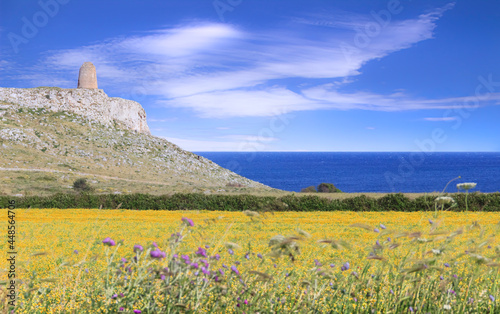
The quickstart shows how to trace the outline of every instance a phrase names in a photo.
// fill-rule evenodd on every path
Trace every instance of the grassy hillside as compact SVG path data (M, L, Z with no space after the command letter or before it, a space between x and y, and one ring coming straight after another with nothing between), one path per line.
M184 150L164 139L128 130L118 122L113 126L105 126L88 118L67 112L54 112L43 108L31 109L17 104L0 102L0 176L0 192L4 195L42 195L71 191L73 182L78 178L86 178L98 193L127 193L138 192L154 194L167 194L176 192L229 193L268 193L274 189L242 177L218 165L207 159Z

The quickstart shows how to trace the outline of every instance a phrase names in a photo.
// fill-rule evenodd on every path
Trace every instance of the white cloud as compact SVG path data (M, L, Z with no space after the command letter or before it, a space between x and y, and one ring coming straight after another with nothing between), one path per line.
M263 33L245 31L228 24L213 23L184 25L128 37L112 39L80 48L49 52L44 64L46 70L37 73L52 73L56 77L46 76L45 82L62 82L74 79L80 65L87 60L96 64L99 86L127 94L132 89L139 89L143 94L156 96L161 106L187 108L202 117L215 118L261 116L269 116L296 111L327 109L348 110L353 109L393 111L450 107L453 99L416 100L401 93L381 95L366 92L344 93L340 88L350 82L346 77L359 75L362 66L368 61L383 57L395 51L407 48L420 41L432 38L436 21L450 5L412 19L399 20L395 17L361 47L357 45L354 27L374 22L372 16L346 15L335 26L315 23L325 30L313 36L287 29L270 29ZM307 84L299 84L295 89L289 88L283 79L300 78ZM333 83L314 86L314 79L330 79ZM61 77L61 71L71 72L72 77ZM45 81L40 76L34 77L30 74L24 77ZM305 19L298 23L308 23Z
M312 110L324 107L304 97L285 88L279 87L273 87L263 90L240 90L218 91L203 93L190 96L182 97L167 101L162 102L165 106L190 108L198 112L201 117L210 118L244 117L253 116L274 116L283 114L294 111L308 110Z
M423 118L423 120L428 121L437 122L448 121L452 121L457 120L457 117L425 117L427 118Z

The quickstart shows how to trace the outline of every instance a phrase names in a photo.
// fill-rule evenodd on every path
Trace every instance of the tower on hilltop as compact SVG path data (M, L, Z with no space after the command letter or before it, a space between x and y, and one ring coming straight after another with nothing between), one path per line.
M77 88L97 89L98 87L97 83L96 70L95 66L90 62L85 62L81 67L79 71L78 84Z

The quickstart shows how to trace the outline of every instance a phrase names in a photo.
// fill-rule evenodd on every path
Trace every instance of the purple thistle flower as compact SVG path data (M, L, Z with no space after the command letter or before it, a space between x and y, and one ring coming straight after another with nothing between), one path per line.
M249 253L246 253L244 257L248 260L250 259Z
M228 249L228 253L231 255L235 254L233 253L235 252L231 249Z
M122 306L121 308L120 306L119 311L124 311L125 310Z
M474 299L473 298L469 298L468 302L472 304L474 301Z
M157 248L156 249L150 252L150 256L153 258L158 259L165 258L166 256L165 252L163 252Z
M394 295L394 291L391 289L390 288L390 293Z
M223 276L225 274L224 270L220 269L219 270L220 274Z
M152 245L153 247L158 248L158 246L156 242L153 242Z
M495 302L495 297L493 295L489 295L490 300L493 302Z
M190 257L187 255L183 255L182 254L181 259L183 259L186 264L189 264L190 262Z
M333 268L335 267L335 264L331 263L333 264L330 264L330 267Z
M379 233L381 231L377 228L375 228L374 231L375 232Z
M191 263L190 266L193 268L198 269L199 267L198 263L194 262L195 263Z
M272 265L275 267L273 268L277 268L277 264Z
M197 251L196 250L195 254L200 255L204 257L207 257L206 250L206 249L199 247Z
M116 294L115 294L110 298L115 299L119 296Z
M142 246L138 244L136 246L135 244L133 248L134 252L142 252L144 250Z
M388 242L391 242L391 238L389 236L387 239Z
M87 267L85 270L86 273L89 273L89 271Z
M121 261L123 263L127 263L127 259L126 258L122 258Z
M162 274L160 277L161 280L165 280L166 278L166 276Z
M240 265L240 262L239 261L235 261L236 266L237 265Z
M124 294L122 293L119 294L120 297L124 297Z
M201 259L200 262L202 262L205 266L206 267L210 266L209 265L208 261L204 259Z
M262 254L258 253L257 256L258 258L262 259L263 258Z
M111 246L115 246L116 244L114 240L113 240L109 237L105 238L102 242L104 245Z
M245 306L246 305L248 304L248 300L245 299L244 302Z
M205 245L206 250L207 249L211 247L209 245Z
M142 313L142 311L137 309L136 308L133 312L137 314L140 313Z
M453 276L454 278L458 278L458 277L455 273Z
M382 224L380 224L381 229L386 229L386 226Z
M227 269L228 267L224 264L222 264L222 268L223 267Z
M445 268L446 267L450 267L450 264L448 263L444 263Z
M487 248L490 249L492 248L491 245L488 245Z
M206 275L210 275L210 270L209 272L208 268L204 267L201 267L202 272Z
M440 280L444 280L444 278L441 274L441 276L439 276Z
M211 257L211 259L214 259L218 261L220 260L220 255L217 253L216 255Z
M358 301L356 297L353 298L354 302L357 302Z
M318 259L315 259L314 261L316 266L322 266L322 264L320 263Z
M341 271L345 271L350 269L350 265L349 262L347 262L341 267Z
M188 226L189 226L193 227L194 225L193 221L191 219L184 217L183 216L181 220Z
M430 219L428 219L429 223L432 224L433 224L433 221Z
M378 239L376 242L376 243L379 247L380 245L380 243Z
M410 306L409 309L409 311L413 313L414 311L413 307Z
M240 273L236 267L237 266L232 265L234 266L231 266L231 270L238 275L240 275Z
M79 251L75 249L74 252L74 254L78 254L79 252Z

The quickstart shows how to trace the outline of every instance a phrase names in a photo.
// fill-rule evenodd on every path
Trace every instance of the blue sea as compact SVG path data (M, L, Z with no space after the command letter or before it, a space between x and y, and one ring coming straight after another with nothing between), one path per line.
M321 182L332 183L343 192L427 192L442 191L451 179L461 176L461 179L455 180L447 187L446 192L457 192L456 184L462 182L477 182L477 187L471 191L490 192L500 192L500 153L442 153L376 152L232 152L196 152L220 165L248 178L278 189L298 192L303 188L310 186L318 186Z

